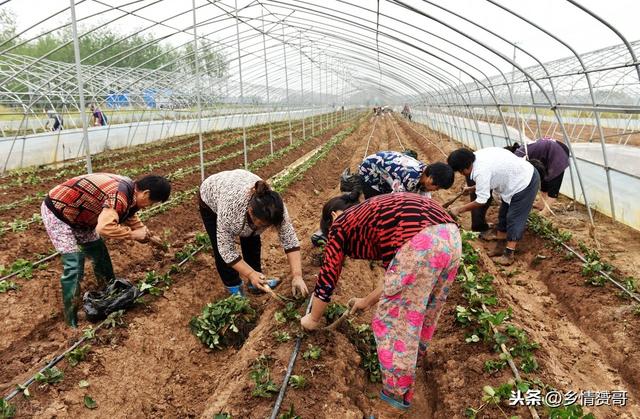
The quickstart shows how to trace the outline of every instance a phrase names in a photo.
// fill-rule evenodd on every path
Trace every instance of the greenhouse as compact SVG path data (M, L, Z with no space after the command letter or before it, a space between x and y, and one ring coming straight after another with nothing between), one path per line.
M298 0L0 0L0 315L4 320L0 343L0 417L411 418L640 418L640 152L640 28L636 22L640 6L634 0L543 0L535 3L500 0Z

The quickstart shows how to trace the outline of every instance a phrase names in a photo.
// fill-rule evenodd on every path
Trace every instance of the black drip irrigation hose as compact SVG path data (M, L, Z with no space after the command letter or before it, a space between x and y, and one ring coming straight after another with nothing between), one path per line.
M88 336L83 336L70 347L60 354L56 356L49 362L26 381L23 384L19 385L10 393L4 398L5 401L9 401L25 389L34 382L37 375L54 366L60 362L66 355L68 353L74 350L83 343L88 340ZM196 254L203 249L206 245L201 245L191 253L177 265L180 267L190 260ZM98 324L94 330L93 328L94 333L101 329L109 319L107 318ZM148 291L142 291L140 296L146 295Z
M276 419L277 415L278 414L285 395L289 380L292 373L295 362L301 346L302 337L298 336L292 353L289 362L288 367L283 380L279 393L271 413L270 419ZM308 303L305 314L309 314L311 309L312 301L313 297L311 296Z

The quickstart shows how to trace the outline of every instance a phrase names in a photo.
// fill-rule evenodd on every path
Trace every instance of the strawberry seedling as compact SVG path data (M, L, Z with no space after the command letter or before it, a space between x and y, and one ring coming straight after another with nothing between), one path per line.
M499 371L503 369L507 366L507 361L502 359L497 359L499 360L489 360L485 361L484 366L484 370L489 373L492 374ZM505 354L500 354L503 355Z
M89 409L92 410L97 408L97 404L93 398L92 400L92 397L88 395L85 395L83 400L84 402L84 406Z
M96 330L91 326L88 327L82 330L83 336L84 337L89 340L94 339L95 337Z
M307 382L304 376L298 375L292 375L289 380L289 385L294 388L297 389L303 389L307 386Z
M54 384L62 381L64 377L64 373L56 367L52 367L44 370L35 375L34 380L40 383L47 384Z
M284 309L275 312L274 315L275 320L279 323L285 323L292 320L297 320L301 318L301 316L299 312L295 302L287 302Z
M0 418L5 419L9 419L14 417L16 410L16 408L3 398L4 399L0 399Z
M124 310L119 310L109 314L107 318L104 321L105 327L110 328L120 327L121 328L126 327L126 322L124 318Z
M509 418L500 405L504 400L508 400L515 386L511 383L505 383L496 388L489 385L483 386L483 395L482 399L483 403L479 408L472 408L470 407L465 410L465 415L469 418L474 419L478 418L479 413L488 408L494 406L499 409L503 417Z
M302 419L301 417L296 414L294 408L293 404L292 403L289 410L280 415L278 419Z
M192 332L203 344L212 349L221 349L227 346L234 346L239 347L244 341L249 332L253 327L257 316L256 312L251 306L249 300L243 297L235 295L205 306L200 316L192 318L189 324Z
M292 337L287 331L277 331L273 333L275 340L280 343L284 343L289 341L293 338Z
M317 346L311 345L309 345L309 349L303 353L303 358L306 360L319 360L321 356L321 348Z
M88 354L91 349L91 345L84 345L73 350L67 353L65 357L70 366L74 367L84 360Z
M0 280L0 293L4 293L9 291L12 290L17 290L20 288L19 287L15 282L7 280Z
M268 363L271 358L265 355L262 355L255 360L254 361L251 370L250 377L256 385L252 391L252 397L257 397L270 398L279 390L278 386L270 379L270 372L268 367Z
M374 335L370 325L366 324L356 325L349 323L351 327L348 329L347 336L356 349L361 358L361 363L360 365L367 373L369 381L373 383L381 382L381 374L379 362L377 354L377 348Z
M576 404L575 405L552 408L549 408L549 419L595 419L594 415L590 413L588 414L584 414L582 405Z
M147 272L143 280L139 283L138 287L141 292L145 292L155 296L161 296L164 292L173 282L171 278L171 271L164 274L158 274L154 271L149 271L151 272Z
M326 319L328 324L332 323L340 317L341 317L343 313L347 310L347 306L341 304L335 303L330 303L325 311L324 315Z

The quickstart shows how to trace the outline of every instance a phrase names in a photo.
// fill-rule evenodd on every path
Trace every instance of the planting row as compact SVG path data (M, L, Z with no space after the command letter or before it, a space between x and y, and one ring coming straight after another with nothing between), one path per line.
M145 289L149 290L156 289L160 288L160 291L167 286L171 279L171 267L168 274L158 275L150 273L147 273L145 277L141 283L139 283L141 289ZM326 147L323 147L317 152L320 153L326 150ZM190 249L183 248L182 251L187 253ZM333 141L329 143L335 144L337 142ZM292 180L287 184L291 185ZM197 242L192 245L197 246ZM189 254L193 255L193 251ZM85 403L85 407L90 408L86 405ZM302 173L298 173L299 176ZM153 292L150 293L154 294ZM178 257L178 255L175 256Z

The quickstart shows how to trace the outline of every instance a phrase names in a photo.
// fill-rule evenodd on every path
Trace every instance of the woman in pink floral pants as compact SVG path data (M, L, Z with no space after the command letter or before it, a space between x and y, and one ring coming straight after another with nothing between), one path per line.
M402 246L391 262L385 274L384 287L372 323L383 380L383 393L407 405L411 404L417 359L423 357L434 334L439 317L449 293L449 289L457 274L461 252L461 241L457 226L453 223L427 227Z
M456 275L461 255L461 241L458 227L448 213L436 201L411 193L394 193L375 197L360 203L350 194L334 198L325 204L320 227L327 238L322 265L315 288L311 312L301 319L302 326L309 331L320 327L322 315L336 286L346 256L358 259L381 260L386 270L385 276L377 288L364 298L357 298L352 310L366 309L378 304L372 323L383 379L383 387L380 398L396 409L407 409L411 403L418 356L423 356L433 335L451 284Z

